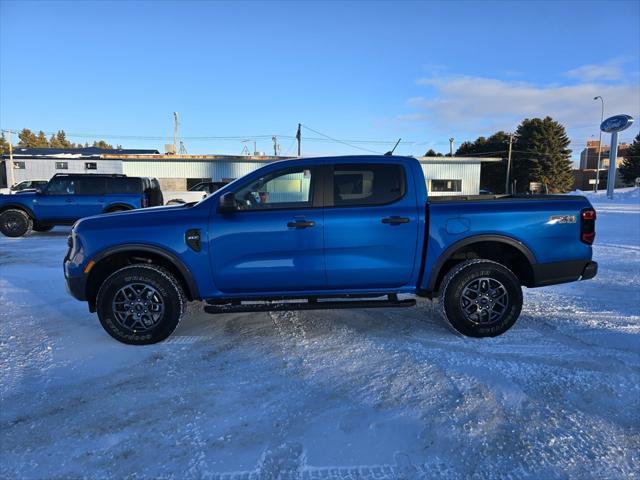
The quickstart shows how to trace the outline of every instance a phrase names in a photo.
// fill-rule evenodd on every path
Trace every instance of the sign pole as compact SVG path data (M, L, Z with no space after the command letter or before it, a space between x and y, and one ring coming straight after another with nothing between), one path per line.
M612 200L615 186L616 174L616 162L618 147L618 132L614 131L611 135L610 151L609 158L609 164L607 184L607 197Z
M15 176L13 160L12 136L12 132L9 128L8 132L9 154L9 158L8 169L10 172L10 176L11 180L10 187L14 185L15 183Z
M616 161L618 149L618 132L622 131L630 127L633 122L633 116L622 114L607 118L601 123L600 128L601 132L611 133L611 138L609 160L609 164L607 184L607 197L612 200L613 198L616 176Z

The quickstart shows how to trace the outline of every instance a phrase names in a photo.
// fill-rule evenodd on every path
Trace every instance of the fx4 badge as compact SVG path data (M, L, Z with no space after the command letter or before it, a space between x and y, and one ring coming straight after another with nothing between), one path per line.
M563 224L576 223L576 216L574 215L555 215L550 217L550 219L549 223L552 224Z

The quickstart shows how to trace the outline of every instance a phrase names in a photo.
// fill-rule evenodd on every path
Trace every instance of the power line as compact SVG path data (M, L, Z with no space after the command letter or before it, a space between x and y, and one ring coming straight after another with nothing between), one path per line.
M336 139L324 134L305 125L302 125L304 128L335 142L343 144L352 148L376 154L381 154L381 152L375 151L354 145L344 141Z

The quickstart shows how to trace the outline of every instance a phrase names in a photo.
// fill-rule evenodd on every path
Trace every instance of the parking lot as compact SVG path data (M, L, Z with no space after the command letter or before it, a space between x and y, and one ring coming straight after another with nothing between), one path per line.
M594 280L525 292L525 307L516 327L499 338L478 340L457 336L443 324L436 305L421 300L416 309L366 310L207 315L195 303L173 336L162 344L136 348L115 342L101 328L96 316L65 292L62 269L68 228L17 239L0 238L0 417L2 457L0 478L81 478L89 471L101 478L329 478L502 478L511 477L562 478L631 478L640 471L640 251L640 207L635 203L600 205L595 256L602 270Z

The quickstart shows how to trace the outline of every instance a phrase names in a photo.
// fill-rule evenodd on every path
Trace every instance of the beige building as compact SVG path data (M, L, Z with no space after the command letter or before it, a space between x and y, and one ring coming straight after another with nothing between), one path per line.
M601 146L599 140L587 140L587 146L582 151L580 155L580 170L597 169L598 155L598 150L601 151L601 168L608 168L609 162L610 147L606 145ZM618 147L618 155L616 158L616 167L619 167L627 150L631 145L627 143L620 143Z

